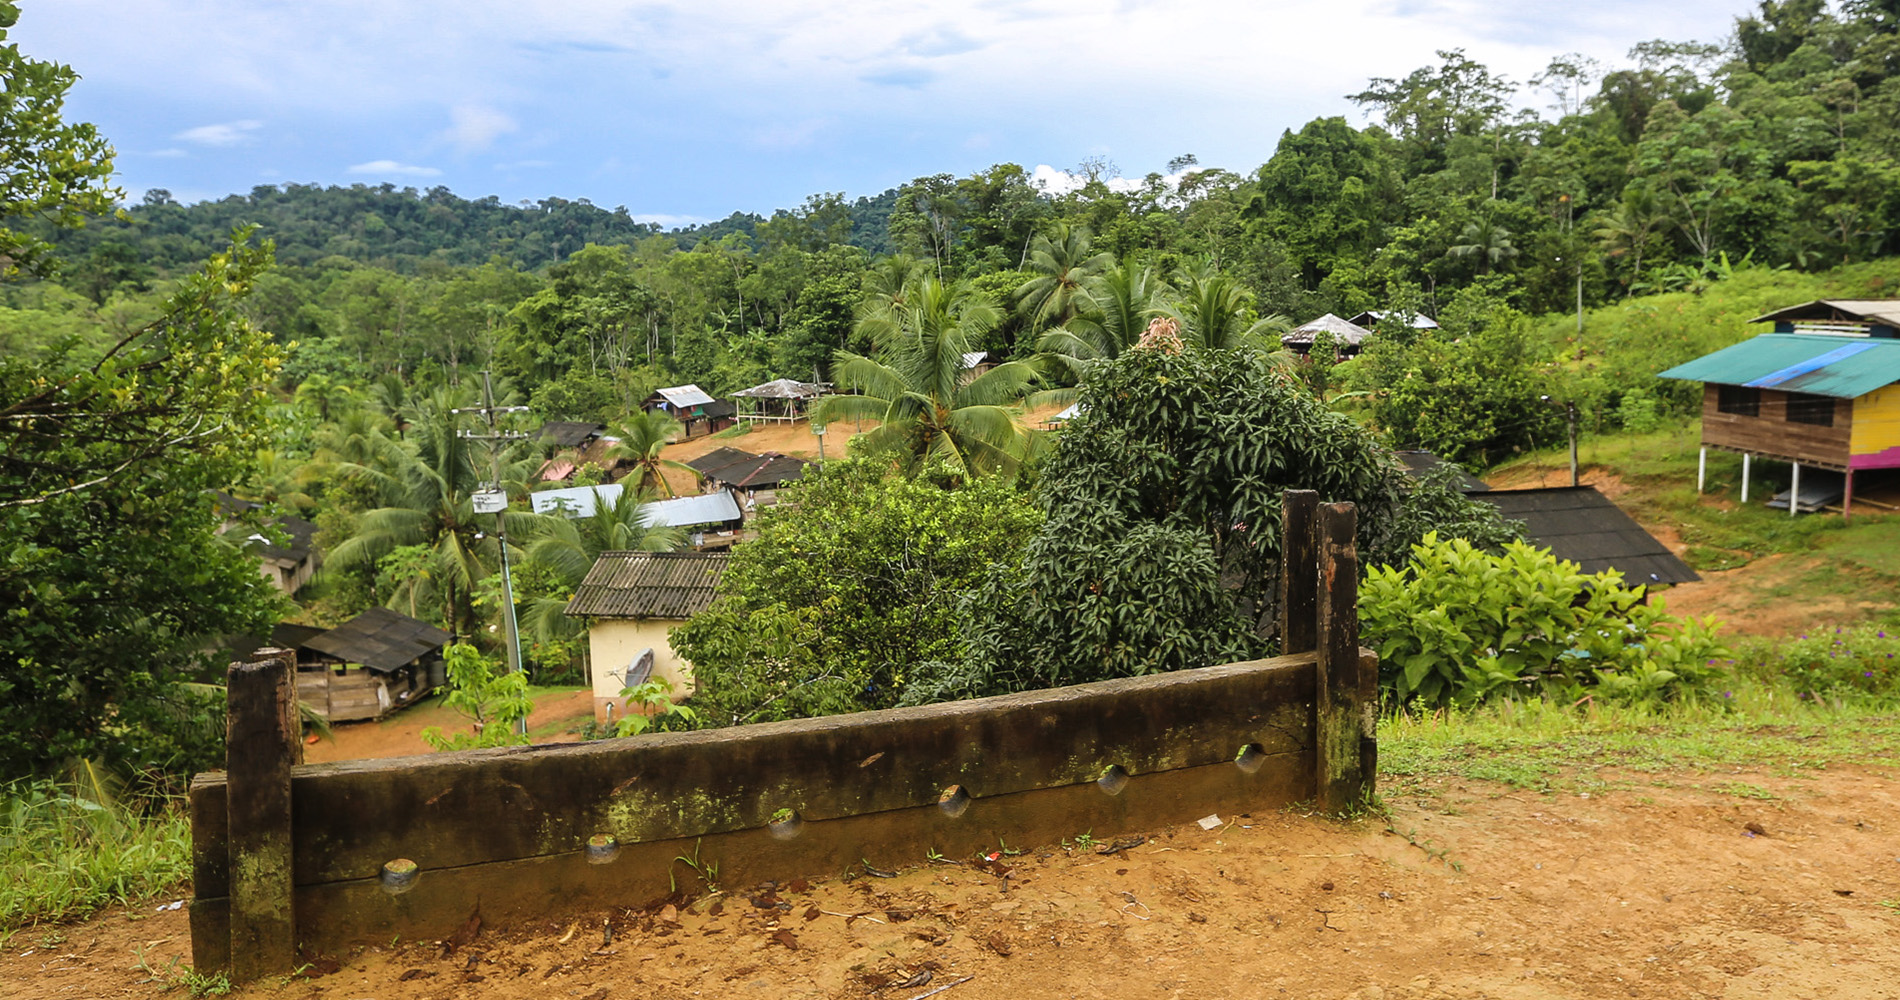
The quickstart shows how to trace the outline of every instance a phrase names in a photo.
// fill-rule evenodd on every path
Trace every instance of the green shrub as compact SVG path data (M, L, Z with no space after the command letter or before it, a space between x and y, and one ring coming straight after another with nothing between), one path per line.
M1644 588L1627 588L1616 571L1584 575L1577 565L1520 542L1509 543L1501 555L1489 555L1462 539L1443 541L1429 533L1404 567L1373 567L1361 586L1360 609L1365 643L1380 652L1382 686L1398 703L1417 701L1430 705L1472 704L1500 691L1561 694L1570 698L1593 692L1618 698L1674 698L1720 672L1717 664L1731 654L1716 640L1714 620L1680 619L1667 614L1660 601L1643 606Z
M1742 649L1738 658L1742 668L1769 681L1784 680L1803 696L1814 697L1856 693L1888 696L1900 691L1900 632L1876 625L1818 630L1791 640L1755 643Z

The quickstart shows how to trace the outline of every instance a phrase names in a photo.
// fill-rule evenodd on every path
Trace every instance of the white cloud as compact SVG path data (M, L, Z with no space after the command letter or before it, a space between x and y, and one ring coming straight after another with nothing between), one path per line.
M441 135L461 152L466 153L487 149L501 135L517 131L519 126L513 118L493 108L463 104L450 110L451 126Z
M432 177L441 175L442 170L432 167L406 164L387 159L382 159L354 165L347 168L347 173L362 175Z
M155 151L149 155L155 158L182 158L190 155L184 150L177 148L166 148Z
M247 141L251 133L261 128L263 123L256 120L240 120L229 122L205 125L185 130L173 135L173 139L213 147L231 147Z

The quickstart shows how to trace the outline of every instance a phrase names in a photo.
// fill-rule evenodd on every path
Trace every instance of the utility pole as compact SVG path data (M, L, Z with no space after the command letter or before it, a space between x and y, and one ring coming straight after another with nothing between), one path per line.
M486 434L457 429L458 438L488 442L491 461L491 479L481 485L471 498L476 513L494 513L496 520L496 537L500 548L503 583L504 617L509 666L512 672L521 672L523 668L505 528L505 516L509 500L500 477L500 455L503 442L526 439L526 433L499 430L497 414L527 412L526 406L499 407L494 404L491 373L483 370L483 406L452 409L451 414L478 413L484 417L488 428ZM527 730L525 717L517 723L516 732L524 736Z
M1565 406L1568 425L1570 480L1571 487L1579 486L1578 437L1578 412L1574 402L1566 402Z

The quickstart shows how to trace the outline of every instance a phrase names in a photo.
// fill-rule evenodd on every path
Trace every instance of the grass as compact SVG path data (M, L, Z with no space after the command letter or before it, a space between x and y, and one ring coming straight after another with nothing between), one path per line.
M1632 785L1636 774L1757 768L1780 774L1794 774L1840 762L1891 764L1900 752L1900 709L1891 698L1803 698L1787 685L1738 679L1730 690L1682 703L1621 705L1559 705L1539 700L1505 700L1473 709L1390 716L1380 724L1381 775L1400 780L1388 794L1400 794L1427 778L1455 776L1541 792L1588 792ZM1733 782L1716 790L1741 797L1761 797L1764 790Z
M106 782L96 779L78 785L20 781L0 788L0 869L8 874L0 883L0 939L28 926L79 919L108 906L138 902L175 888L190 875L189 822L176 803L162 802L147 814L114 798Z

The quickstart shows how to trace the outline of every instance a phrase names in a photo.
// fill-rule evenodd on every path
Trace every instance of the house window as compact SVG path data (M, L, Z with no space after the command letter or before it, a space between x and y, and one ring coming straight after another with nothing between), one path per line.
M1829 427L1833 426L1834 420L1835 401L1830 397L1819 396L1796 393L1789 393L1786 405L1786 421Z
M1758 417L1760 405L1760 390L1756 388L1724 385L1718 387L1717 410L1721 413L1752 417Z

